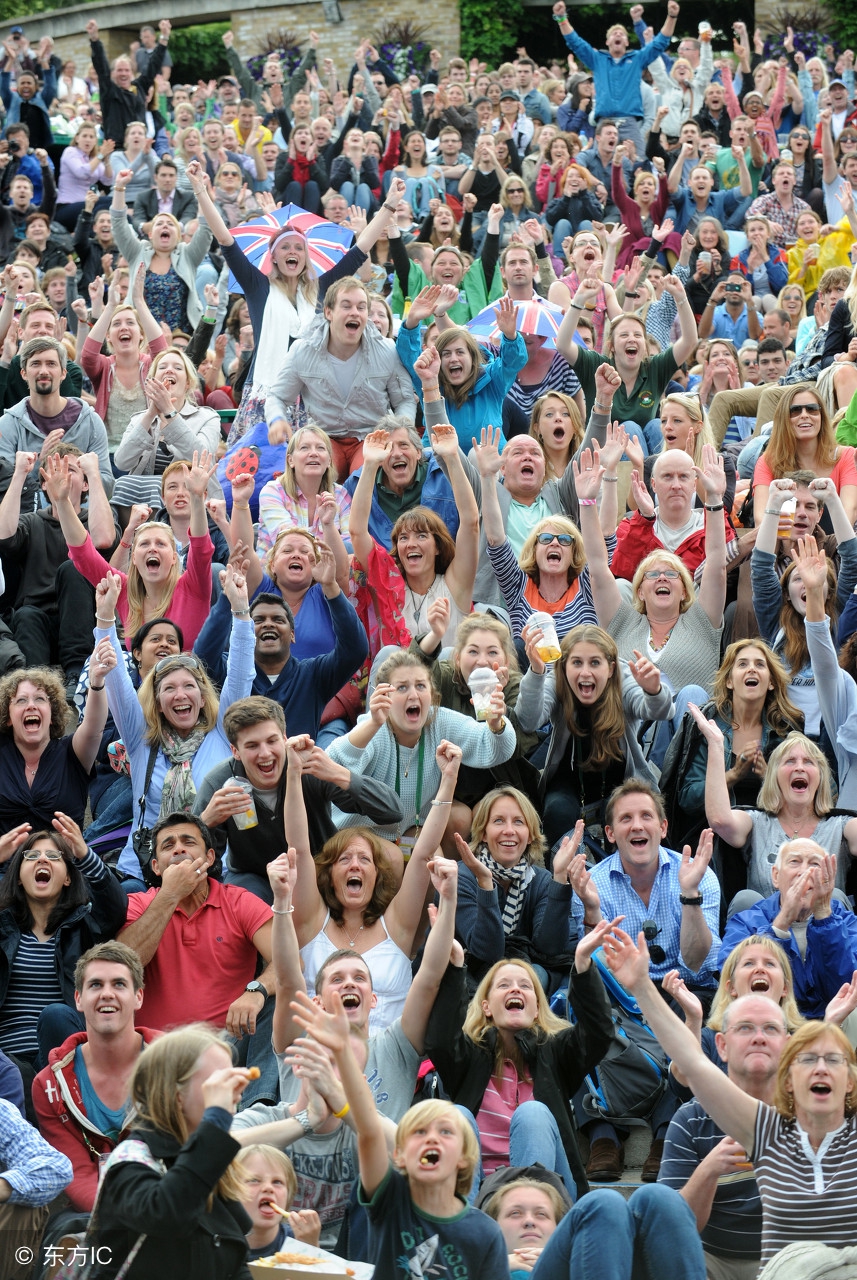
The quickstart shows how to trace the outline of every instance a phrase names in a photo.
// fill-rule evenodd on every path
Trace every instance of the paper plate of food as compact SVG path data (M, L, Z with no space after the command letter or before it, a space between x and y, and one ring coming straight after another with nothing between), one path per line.
M279 1276L287 1279L304 1280L311 1276L316 1280L341 1280L345 1277L350 1277L354 1280L372 1280L375 1268L371 1264L345 1260L325 1250L294 1239L289 1239L284 1242L282 1249L271 1255L248 1264L253 1280L268 1280L273 1270L279 1272Z

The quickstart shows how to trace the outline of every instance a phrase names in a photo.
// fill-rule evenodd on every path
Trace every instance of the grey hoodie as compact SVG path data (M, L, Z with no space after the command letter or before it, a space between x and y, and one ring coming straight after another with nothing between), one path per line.
M64 432L63 443L73 444L84 453L97 453L99 457L99 472L108 497L112 494L114 477L109 455L106 429L103 422L90 406L81 401L78 419ZM29 399L25 398L3 414L0 418L0 459L6 459L14 468L16 453L20 451L40 453L46 439L32 421L27 410ZM38 483L38 462L34 470Z

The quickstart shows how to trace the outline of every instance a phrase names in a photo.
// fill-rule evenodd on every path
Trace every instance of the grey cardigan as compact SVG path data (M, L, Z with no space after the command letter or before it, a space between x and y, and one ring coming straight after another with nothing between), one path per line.
M532 732L548 721L552 728L546 761L539 784L539 795L543 798L548 782L557 771L564 756L571 733L558 706L553 672L552 667L540 675L529 669L522 678L516 712L522 731ZM659 773L645 758L636 737L641 721L669 719L674 713L673 694L664 680L658 693L650 695L645 693L631 675L627 662L620 659L622 675L622 693L626 724L624 739L626 778L636 777L657 788ZM541 687L541 706L532 686Z
M171 255L173 268L188 288L187 317L194 330L202 317L203 309L196 289L196 271L209 251L213 235L201 214L198 219L199 225L189 243L180 242ZM126 211L111 209L111 225L115 244L128 263L129 279L133 282L139 262L143 261L148 269L155 251L148 239L140 240L128 219Z

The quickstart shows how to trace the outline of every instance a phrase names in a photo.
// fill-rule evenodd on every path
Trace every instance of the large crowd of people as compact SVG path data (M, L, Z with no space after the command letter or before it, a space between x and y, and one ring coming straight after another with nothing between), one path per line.
M675 0L655 32L638 4L593 47L557 0L544 50L494 67L431 50L423 76L399 75L368 39L339 67L313 31L295 66L223 38L229 75L178 84L165 19L111 62L93 18L78 62L13 25L3 41L0 206L0 1229L0 1278L51 1276L73 1236L89 1253L89 1280L249 1280L248 1262L318 1248L375 1268L376 1280L633 1277L727 1280L857 1274L857 638L857 116L854 53L833 43L807 59L790 27L779 58L740 22L726 36L703 21L692 36ZM638 1191L617 1195L632 1126L652 1131Z

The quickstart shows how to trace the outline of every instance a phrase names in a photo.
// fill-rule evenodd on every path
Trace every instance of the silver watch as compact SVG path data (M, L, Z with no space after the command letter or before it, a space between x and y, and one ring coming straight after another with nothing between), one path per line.
M306 1108L293 1115L293 1119L299 1123L302 1127L305 1135L308 1135L314 1131L313 1125L310 1119L308 1110Z

